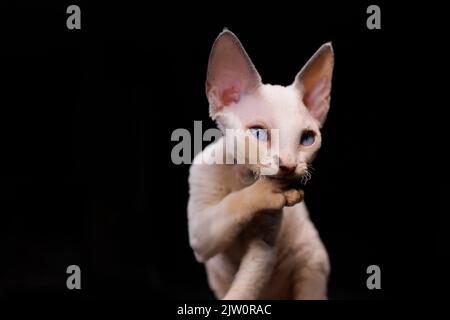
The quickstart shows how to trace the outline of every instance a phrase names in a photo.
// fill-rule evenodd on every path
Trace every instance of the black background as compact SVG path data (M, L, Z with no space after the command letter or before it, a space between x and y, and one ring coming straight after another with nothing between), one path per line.
M217 35L225 26L237 34L266 83L288 85L309 57L325 42L332 40L336 56L331 109L323 131L323 145L314 166L316 170L306 190L306 198L312 217L329 252L332 270L329 289L330 299L391 299L415 295L409 288L428 281L429 277L415 276L421 257L413 255L428 249L416 237L423 237L427 229L417 229L418 195L413 183L412 164L400 155L408 150L407 110L415 107L404 100L413 89L406 85L415 59L406 53L416 30L402 20L407 13L382 3L382 30L367 30L366 23L368 3L351 4L307 3L270 5L254 4L245 8L237 2L185 6L170 3L166 7L80 4L82 30L67 30L67 2L56 5L4 5L0 12L2 48L0 56L1 100L0 130L1 152L0 297L25 297L34 296L92 298L96 297L206 299L214 298L207 285L204 267L196 262L188 243L187 225L188 165L173 165L170 156L172 131L177 128L193 129L194 120L202 120L204 129L213 127L204 93L206 66L210 48ZM82 272L82 291L69 291L66 287L66 267L72 264L80 265ZM382 273L382 290L369 291L366 287L366 267L372 264L380 265Z

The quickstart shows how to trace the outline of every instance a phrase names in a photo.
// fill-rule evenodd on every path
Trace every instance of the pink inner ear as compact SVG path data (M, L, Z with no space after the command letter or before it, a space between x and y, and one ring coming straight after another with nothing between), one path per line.
M232 86L229 88L225 89L222 93L221 101L222 101L224 106L228 106L229 105L232 103L236 103L238 102L240 98L240 94L239 90L236 86Z
M320 80L315 83L305 94L303 99L306 106L314 117L320 121L323 121L327 113L329 106L329 97L331 86L327 76L323 76Z

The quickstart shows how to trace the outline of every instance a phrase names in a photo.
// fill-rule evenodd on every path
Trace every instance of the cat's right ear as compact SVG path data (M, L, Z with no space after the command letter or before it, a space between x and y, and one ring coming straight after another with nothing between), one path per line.
M225 107L239 101L243 95L250 93L261 85L261 78L239 40L230 30L224 30L216 39L213 45L210 55L208 65L206 85L206 92L210 106L210 114L212 118Z

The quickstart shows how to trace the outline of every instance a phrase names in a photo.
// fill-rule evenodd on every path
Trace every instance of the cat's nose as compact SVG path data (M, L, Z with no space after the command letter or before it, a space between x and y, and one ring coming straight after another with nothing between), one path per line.
M296 168L296 163L293 161L292 161L290 157L284 157L284 158L277 156L279 170L279 174L283 175L290 174L294 172Z

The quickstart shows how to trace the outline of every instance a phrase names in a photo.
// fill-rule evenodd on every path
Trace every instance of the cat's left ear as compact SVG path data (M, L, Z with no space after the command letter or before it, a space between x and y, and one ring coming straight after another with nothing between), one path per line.
M303 102L313 117L318 120L319 124L322 126L326 118L329 109L332 78L332 75L334 63L334 52L330 41L320 47L305 65L297 75L293 85L300 91Z

